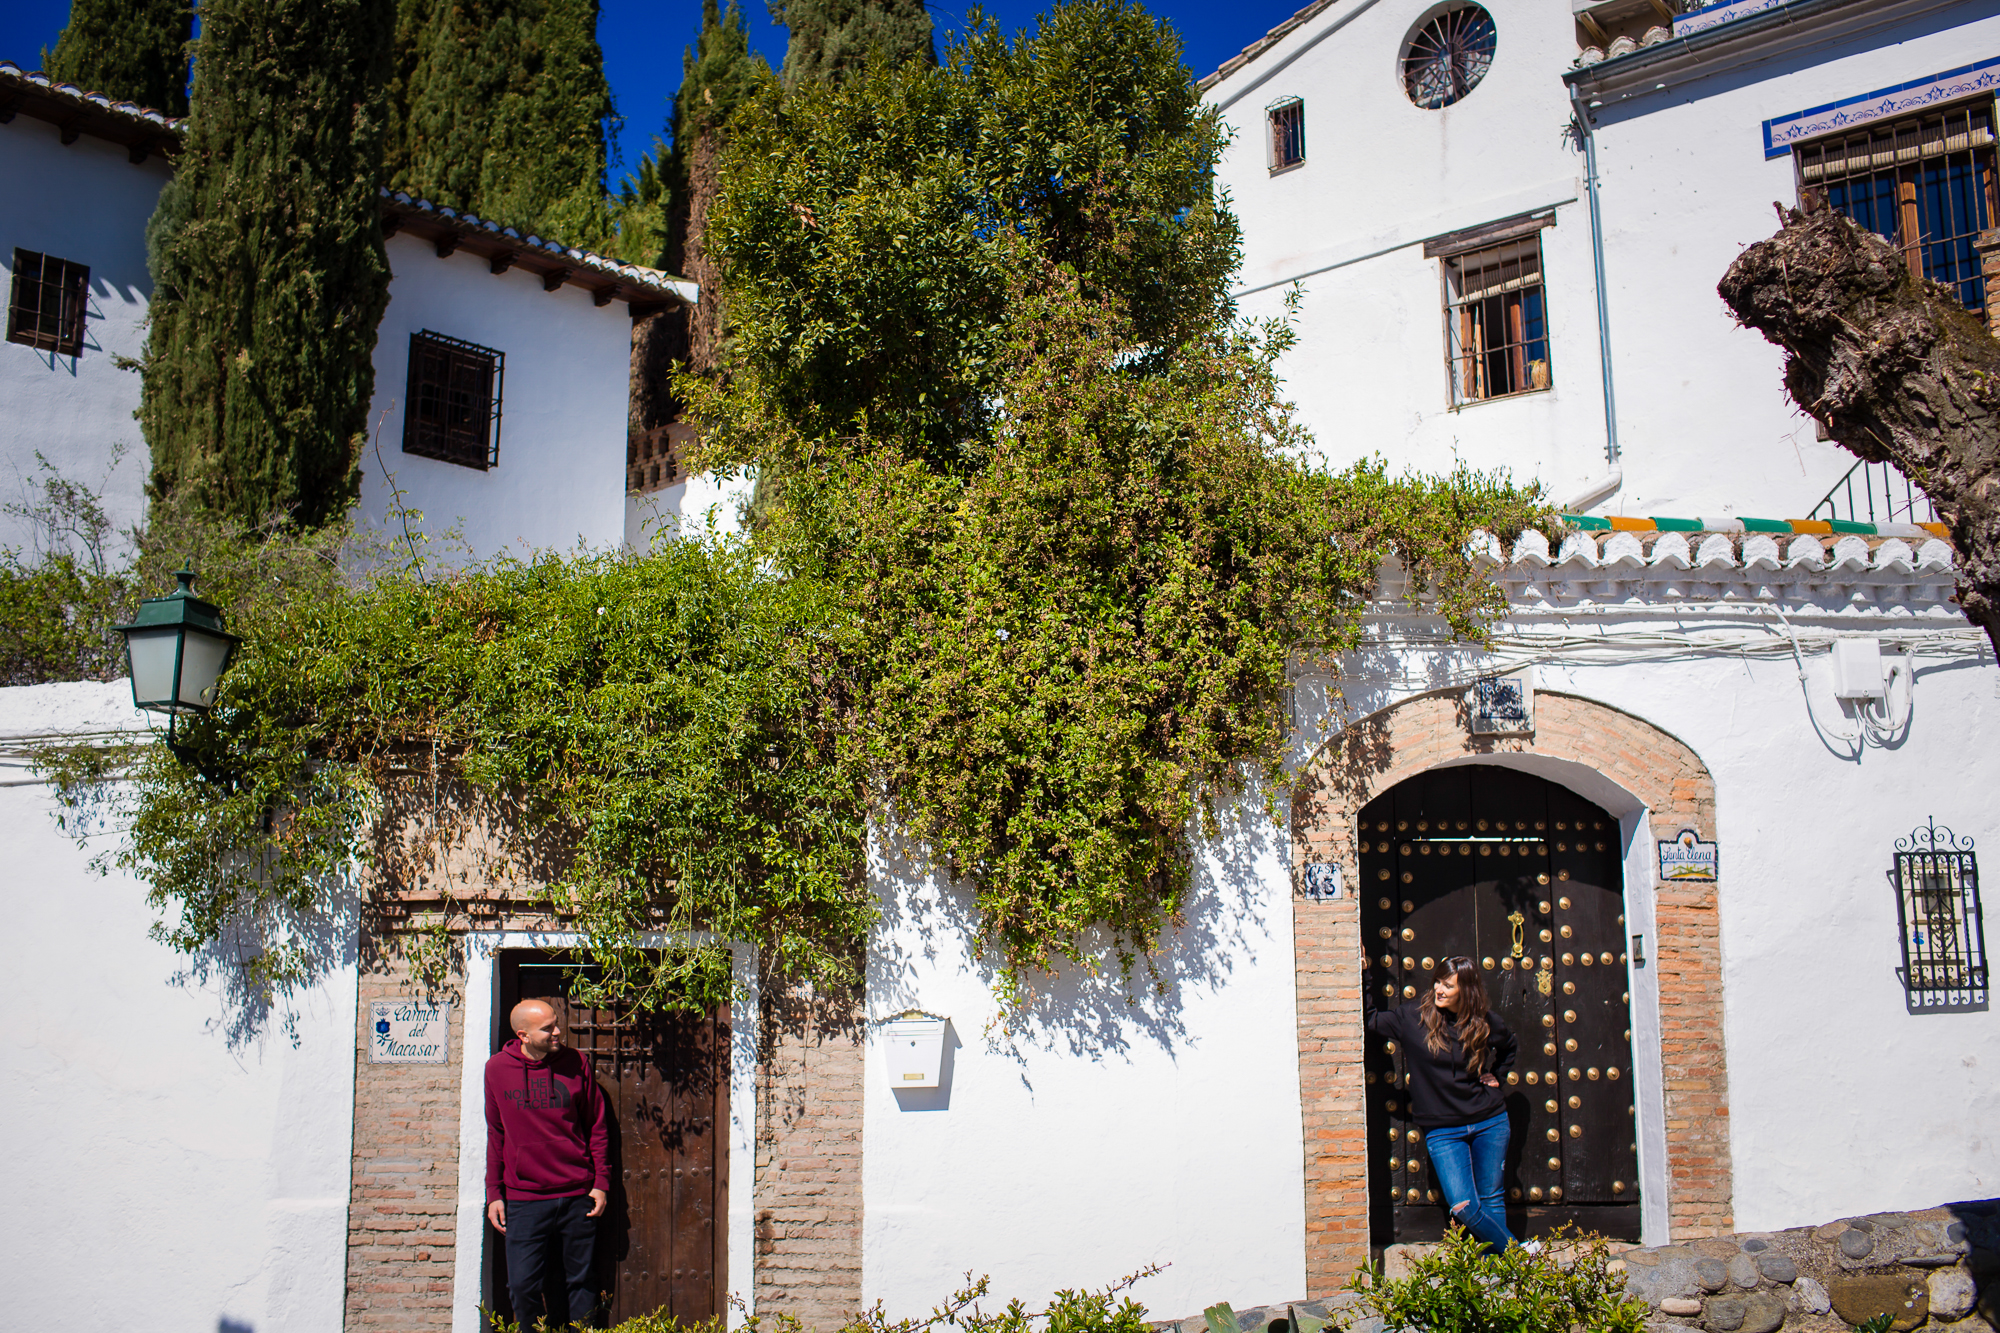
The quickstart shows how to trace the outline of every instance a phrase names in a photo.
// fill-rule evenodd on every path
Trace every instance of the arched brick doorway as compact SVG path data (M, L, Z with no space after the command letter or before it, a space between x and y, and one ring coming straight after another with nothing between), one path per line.
M1536 698L1536 733L1530 737L1475 737L1464 726L1459 690L1418 696L1360 720L1329 740L1294 785L1291 818L1294 871L1312 862L1337 865L1344 885L1361 885L1357 821L1362 808L1406 780L1447 765L1486 764L1518 768L1563 785L1619 818L1631 932L1645 935L1646 965L1634 973L1635 1077L1641 1127L1641 1166L1648 1179L1648 1239L1724 1234L1731 1229L1731 1184L1716 883L1654 883L1651 842L1690 827L1704 840L1714 839L1714 781L1689 747L1645 721L1594 701L1544 690ZM1351 891L1335 899L1294 902L1301 1092L1306 1148L1307 1277L1313 1295L1329 1294L1369 1257L1369 1163L1360 1003L1362 942L1358 896Z

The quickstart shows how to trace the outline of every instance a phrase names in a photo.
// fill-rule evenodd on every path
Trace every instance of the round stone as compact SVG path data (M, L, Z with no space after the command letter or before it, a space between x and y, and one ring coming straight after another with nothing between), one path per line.
M1728 1268L1721 1260L1710 1258L1703 1258L1698 1260L1694 1266L1696 1280L1705 1291L1713 1293L1719 1291L1728 1280Z
M1972 1311L1977 1297L1977 1287L1970 1273L1962 1268L1938 1269L1930 1274L1927 1283L1930 1313L1932 1317L1955 1322Z
M1853 1227L1841 1234L1839 1238L1839 1248L1846 1257L1856 1260L1864 1259L1874 1250L1875 1240L1866 1232Z
M1829 1312L1831 1307L1828 1293L1818 1281L1810 1277L1801 1277L1794 1283L1787 1307L1799 1313L1823 1315Z
M1786 1314L1785 1300L1775 1292L1763 1291L1744 1296L1745 1314L1740 1333L1772 1333L1783 1324Z
M1967 1229L1963 1223L1955 1221L1948 1225L1946 1232L1948 1240L1955 1244L1965 1242L1968 1236Z
M1753 1289L1758 1286L1760 1275L1755 1261L1750 1255L1739 1253L1728 1260L1727 1269L1730 1281L1740 1288Z
M1701 1300L1688 1297L1669 1297L1658 1302L1661 1313L1673 1316L1690 1317L1701 1314L1703 1307Z
M1790 1284L1797 1279L1797 1269L1793 1260L1780 1252L1770 1251L1756 1255L1756 1266L1760 1274L1766 1279L1775 1283Z
M1713 1296L1704 1305L1704 1324L1713 1333L1735 1333L1743 1327L1748 1311L1747 1302L1743 1296Z
M1760 1238L1749 1238L1742 1243L1742 1248L1746 1253L1757 1254L1768 1248L1768 1242Z

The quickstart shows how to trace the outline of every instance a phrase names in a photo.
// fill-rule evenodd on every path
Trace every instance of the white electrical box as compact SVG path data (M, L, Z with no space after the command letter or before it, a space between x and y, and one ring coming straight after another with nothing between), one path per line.
M1873 638L1843 638L1834 640L1832 651L1835 696L1844 700L1883 700L1886 696L1886 686L1880 641Z
M897 1018L885 1024L882 1030L881 1043L887 1062L889 1081L892 1088L938 1088L940 1075L947 1019L926 1017Z

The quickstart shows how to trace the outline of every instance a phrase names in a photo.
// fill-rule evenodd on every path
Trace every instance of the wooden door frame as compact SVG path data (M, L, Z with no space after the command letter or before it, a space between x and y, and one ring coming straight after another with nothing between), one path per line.
M517 950L561 951L582 947L583 937L574 931L470 931L463 939L465 1048L461 1053L459 1180L451 1327L459 1333L484 1329L479 1309L484 1296L484 1181L486 1146L483 1069L505 1017L499 1012L500 954ZM725 1302L734 1295L755 1313L753 1189L757 1106L755 1088L759 971L755 946L728 940L739 996L731 1006L728 1069L721 1096L726 1098L727 1120L719 1120L727 1147L717 1155L717 1290ZM640 943L649 949L712 941L705 933L693 940L662 935L645 936ZM738 1321L734 1311L724 1310L732 1324Z

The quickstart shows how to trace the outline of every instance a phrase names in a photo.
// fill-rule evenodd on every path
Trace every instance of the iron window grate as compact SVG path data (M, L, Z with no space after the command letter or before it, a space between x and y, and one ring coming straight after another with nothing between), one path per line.
M1444 258L1447 365L1454 406L1551 387L1552 377L1539 233L1522 240Z
M1493 18L1479 5L1463 5L1443 12L1422 25L1409 39L1402 61L1402 76L1408 99L1419 108L1440 109L1460 101L1481 82L1492 65L1497 47L1497 31Z
M1303 114L1302 100L1294 98L1274 105L1268 111L1271 145L1271 171L1276 172L1300 165L1305 161Z
M1990 102L1950 108L1811 141L1795 149L1800 191L1821 190L1832 208L1901 248L1909 273L1948 285L1968 311L1983 312L1986 300L1977 237L2000 217L2000 181L1996 181L1993 112Z
M505 353L426 330L411 334L403 451L485 471L498 464Z
M8 319L7 340L65 356L80 356L84 343L89 274L88 266L18 248L14 252Z
M1911 995L1911 1009L1983 1007L1988 983L1976 858L1970 839L1962 840L1933 821L1896 842L1895 880L1905 988Z

